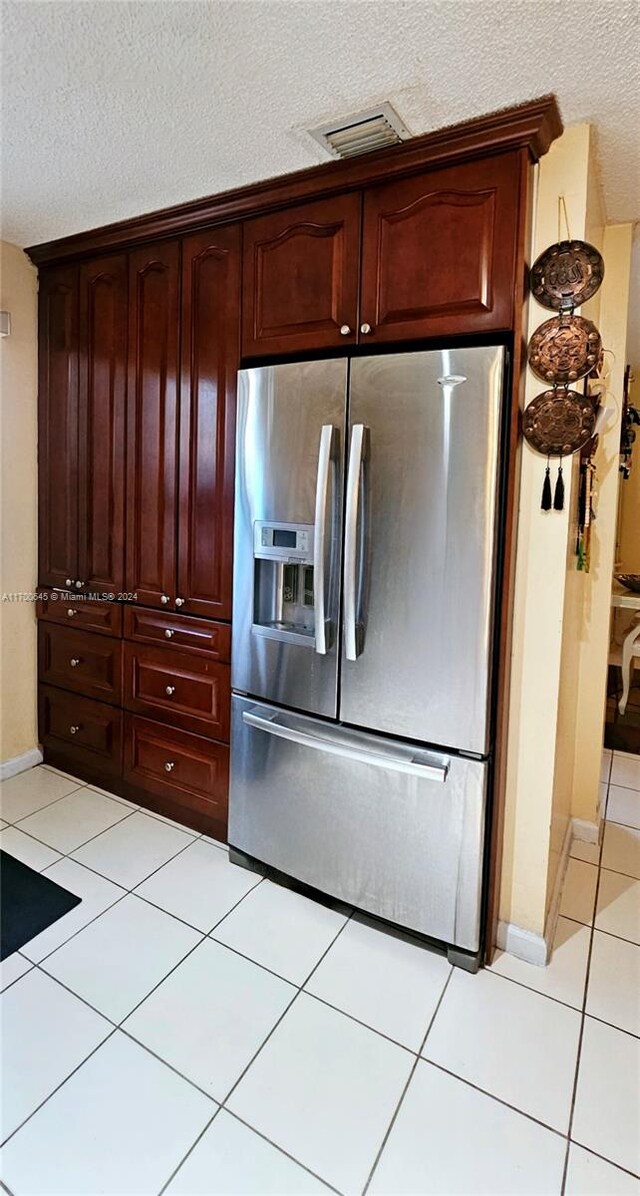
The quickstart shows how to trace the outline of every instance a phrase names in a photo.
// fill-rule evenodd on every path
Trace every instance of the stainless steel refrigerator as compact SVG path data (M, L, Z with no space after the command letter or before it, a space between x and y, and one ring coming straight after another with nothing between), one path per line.
M480 946L482 881L490 747L491 668L504 349L495 345L257 367L240 373L237 424L229 841L232 858L257 861L395 924L446 943L453 961L474 968Z

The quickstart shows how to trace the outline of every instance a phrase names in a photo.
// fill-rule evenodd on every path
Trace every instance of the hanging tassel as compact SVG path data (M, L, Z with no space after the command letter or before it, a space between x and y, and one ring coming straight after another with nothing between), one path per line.
M561 511L564 509L564 486L562 465L560 463L558 470L553 503L554 510Z
M541 508L544 512L550 510L552 505L552 499L550 477L550 469L549 458L548 458L542 492L541 504Z

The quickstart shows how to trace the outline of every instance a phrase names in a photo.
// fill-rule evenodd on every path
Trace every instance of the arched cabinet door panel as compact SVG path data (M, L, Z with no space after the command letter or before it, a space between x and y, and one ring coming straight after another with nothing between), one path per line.
M38 461L39 483L39 584L65 588L68 580L76 580L78 572L78 266L65 266L41 269L39 281L39 396Z
M128 341L126 591L135 594L137 602L147 606L166 607L175 600L177 491L177 384L179 329L180 249L178 242L163 242L136 250L129 256L129 337Z
M437 170L370 189L365 193L361 317L370 327L370 342L432 337L509 329L512 319L519 185L519 155L513 153Z
M184 239L182 250L182 365L180 403L180 481L177 594L183 612L224 619L231 619L235 403L240 331L241 226L228 226Z
M82 264L80 272L80 392L82 400L79 407L79 553L78 576L85 590L103 593L123 591L125 576L125 422L127 323L127 265L126 254L96 259Z
M344 346L356 341L357 333L361 196L358 192L300 205L250 220L244 226L243 308L243 357Z

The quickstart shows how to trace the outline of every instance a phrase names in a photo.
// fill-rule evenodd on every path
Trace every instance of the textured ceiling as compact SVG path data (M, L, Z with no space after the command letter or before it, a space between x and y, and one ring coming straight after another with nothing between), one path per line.
M2 237L21 245L38 242L323 161L323 154L303 130L328 118L390 98L414 134L555 91L565 123L590 121L594 123L608 220L640 219L640 86L637 0L386 0L151 0L82 0L2 0Z

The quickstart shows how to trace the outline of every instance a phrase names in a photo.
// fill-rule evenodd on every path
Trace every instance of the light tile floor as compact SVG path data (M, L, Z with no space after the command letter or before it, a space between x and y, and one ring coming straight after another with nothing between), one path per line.
M2 846L82 897L80 905L2 964L2 1181L14 1196L120 1196L338 1193L415 1194L530 1194L534 1196L640 1196L639 1155L640 759L605 752L602 783L608 806L603 848L574 842L551 964L542 970L503 954L476 977L451 969L443 956L380 930L362 915L321 904L229 864L223 847L43 765L1 784Z

